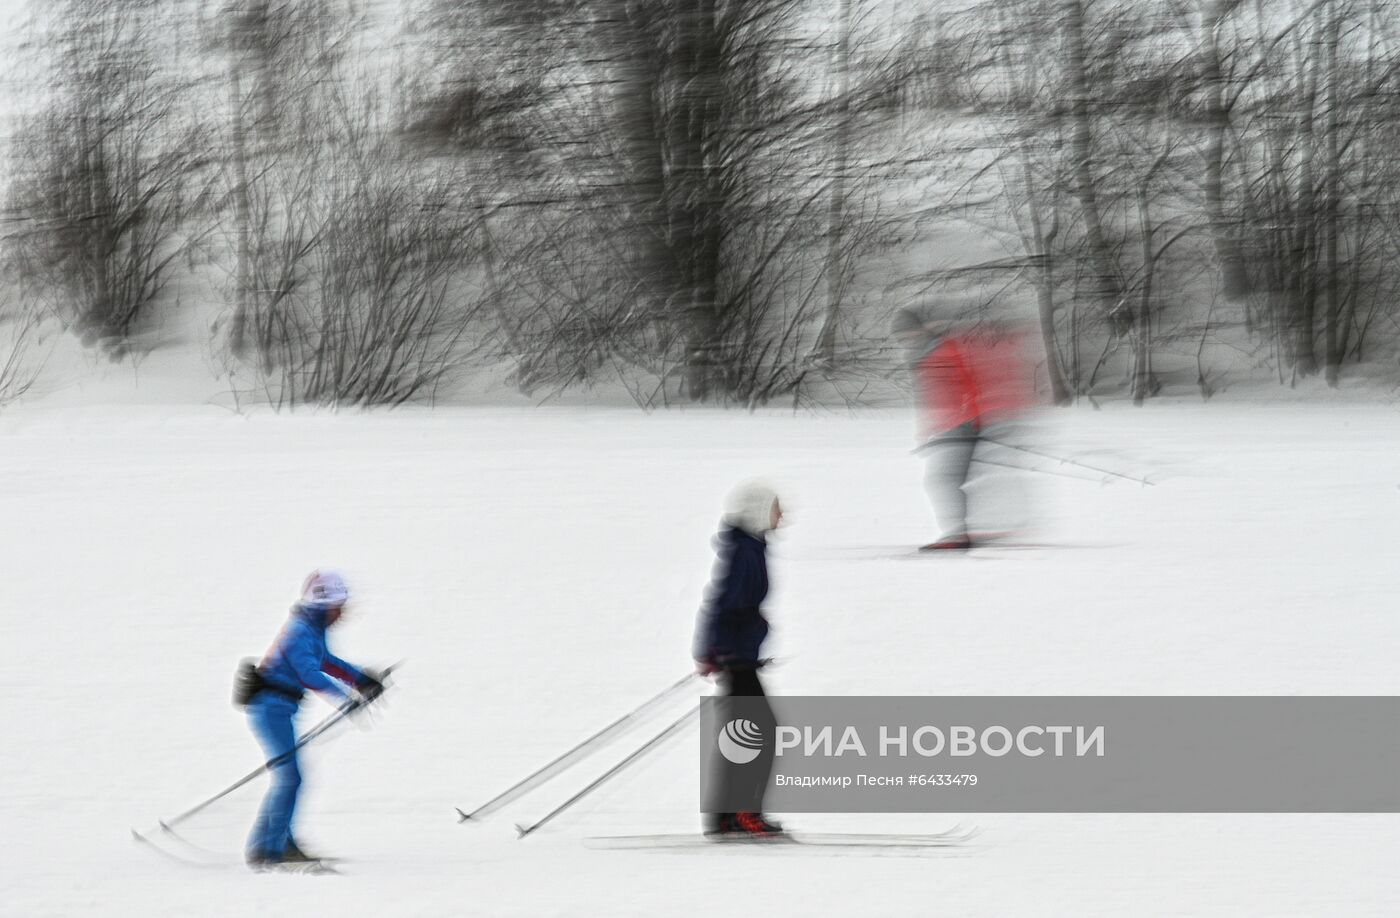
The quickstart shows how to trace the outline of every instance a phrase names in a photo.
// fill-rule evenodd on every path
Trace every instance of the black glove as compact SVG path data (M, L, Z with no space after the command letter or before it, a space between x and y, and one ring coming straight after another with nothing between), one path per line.
M371 703L381 696L385 690L385 686L381 680L380 674L369 670L363 670L361 678L356 687L365 704Z

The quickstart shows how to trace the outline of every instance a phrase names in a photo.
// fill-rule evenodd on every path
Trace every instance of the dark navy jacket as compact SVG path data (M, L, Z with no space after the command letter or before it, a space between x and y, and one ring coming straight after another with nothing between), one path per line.
M320 604L302 603L293 607L291 617L258 667L264 683L282 695L298 696L306 689L322 692L341 700L349 696L341 683L355 687L364 677L359 669L329 653L326 642L326 607Z
M760 658L762 645L770 628L760 609L769 589L766 562L766 542L736 527L726 526L716 538L717 559L705 604L700 613L693 654L696 659L721 664L755 664Z

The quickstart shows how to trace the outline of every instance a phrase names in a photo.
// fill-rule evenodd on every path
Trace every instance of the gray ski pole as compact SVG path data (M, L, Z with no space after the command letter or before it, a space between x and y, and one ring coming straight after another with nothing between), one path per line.
M457 808L459 824L471 820L481 819L527 793L565 769L584 756L605 739L615 734L645 711L671 696L698 676L692 671L634 709L625 714L470 812Z
M547 814L529 826L516 824L518 838L523 839L545 825L637 760L644 754L660 745L671 736L680 731L686 723L699 712L700 708L698 704L655 736Z
M1146 479L1124 474L1100 467L1095 466L1072 459L991 438L985 438L987 442L1065 464L1069 464L1097 472L1132 481L1148 486L1155 486L1155 483Z
M342 720L361 705L358 701L348 701L301 738L291 750L266 762L223 790L170 819L158 821L159 828L167 831L260 776L280 764L302 747ZM146 836L132 828L132 835L139 841L147 841Z
M1049 469L1045 469L1005 462L996 461L974 456L971 461L978 464L998 467L1025 472L1036 473L1068 478L1081 481L1103 483L1102 479Z
M356 699L350 699L343 703L332 713L300 737L293 747L286 752L274 757L216 794L168 820L159 820L159 827L167 830L189 818L292 757L299 750L316 739L355 711L367 705ZM381 675L384 681L399 664L394 664L384 669ZM133 835L144 841L144 837L133 829Z

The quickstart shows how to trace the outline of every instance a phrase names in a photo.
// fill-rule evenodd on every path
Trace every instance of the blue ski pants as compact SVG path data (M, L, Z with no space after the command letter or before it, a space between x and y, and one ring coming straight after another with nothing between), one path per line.
M269 761L286 756L271 769L271 781L247 842L247 850L250 857L261 857L276 860L282 857L292 836L292 826L301 780L297 757L293 750L296 743L294 720L299 707L299 702L263 691L249 705L247 710L250 724Z

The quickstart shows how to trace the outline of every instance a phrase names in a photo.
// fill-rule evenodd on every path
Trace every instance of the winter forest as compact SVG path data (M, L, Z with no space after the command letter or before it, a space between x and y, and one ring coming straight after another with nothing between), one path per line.
M67 335L104 360L133 362L169 343L171 322L194 315L210 372L246 398L275 404L386 405L438 401L485 377L536 397L608 386L642 404L871 404L903 384L888 318L900 306L994 331L1005 320L1036 329L1046 401L1213 394L1233 382L1400 382L1400 180L1400 16L1388 0L943 0L903 5L873 0L485 0L481 2L326 0L57 0L35 5L9 37L0 338L0 400L17 399L43 370L46 350Z

